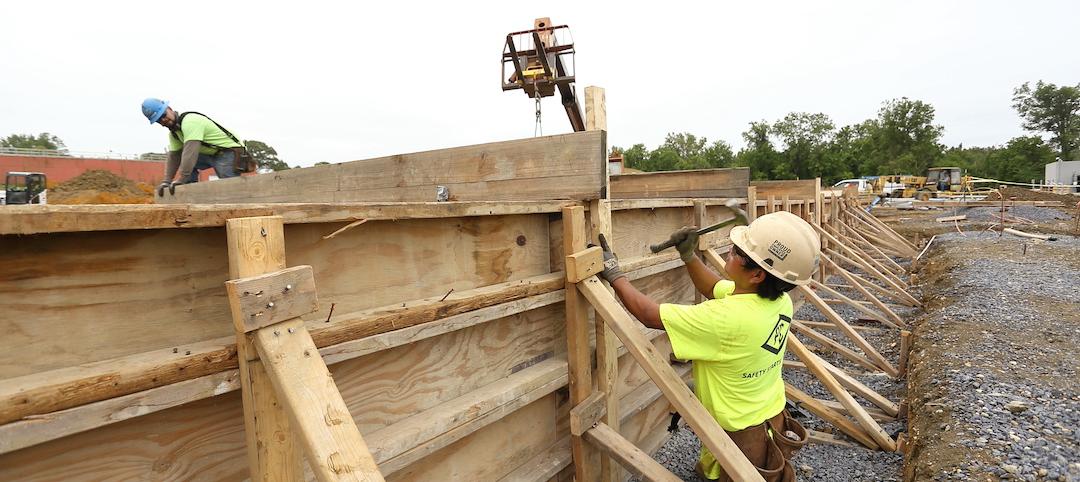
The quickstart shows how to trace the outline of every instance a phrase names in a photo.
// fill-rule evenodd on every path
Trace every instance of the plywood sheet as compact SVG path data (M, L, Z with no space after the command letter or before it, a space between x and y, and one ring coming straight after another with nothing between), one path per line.
M474 201L571 199L584 200L600 198L606 186L606 133L601 130L444 149L355 161L332 165L279 171L273 173L181 186L174 195L156 199L160 203L292 202L398 201L419 202L436 201L436 186L448 187L450 201Z
M745 197L749 183L749 168L732 168L728 169L714 169L642 173L611 176L611 199L670 198L714 198Z

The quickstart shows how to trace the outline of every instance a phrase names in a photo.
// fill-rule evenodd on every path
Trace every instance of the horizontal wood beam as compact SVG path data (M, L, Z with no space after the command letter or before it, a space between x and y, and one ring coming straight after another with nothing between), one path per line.
M281 215L286 224L299 224L386 220L451 218L462 217L558 213L563 207L581 204L574 201L505 201L397 203L279 203L143 205L42 205L6 206L0 214L0 234L40 234L44 233L222 227L229 218Z
M670 482L680 482L681 480L660 464L649 455L631 443L606 424L600 422L584 433L584 439L600 448L606 454L619 462L623 467L647 481Z

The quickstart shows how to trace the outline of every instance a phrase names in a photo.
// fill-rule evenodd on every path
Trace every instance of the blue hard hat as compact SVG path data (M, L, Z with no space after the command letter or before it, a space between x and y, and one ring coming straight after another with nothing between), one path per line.
M154 98L147 98L142 103L142 113L150 122L152 124L156 123L164 114L168 105L168 101L164 101Z

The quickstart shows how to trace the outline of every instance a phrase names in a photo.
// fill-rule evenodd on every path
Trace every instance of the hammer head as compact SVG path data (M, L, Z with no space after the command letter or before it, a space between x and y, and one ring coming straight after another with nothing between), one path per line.
M729 199L725 202L724 206L730 209L734 213L735 217L733 224L740 225L749 225L747 214L744 210L739 207L739 202L734 199Z

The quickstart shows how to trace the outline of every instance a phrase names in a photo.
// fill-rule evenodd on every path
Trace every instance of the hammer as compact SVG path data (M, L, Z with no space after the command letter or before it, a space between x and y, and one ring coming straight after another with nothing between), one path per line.
M719 229L733 224L748 225L746 212L738 207L739 203L735 199L730 199L723 205L734 212L735 217L731 219L709 226L702 228L697 231L697 235L700 236L715 231ZM670 239L662 243L649 246L652 253L657 253L665 249L675 246L675 243Z

